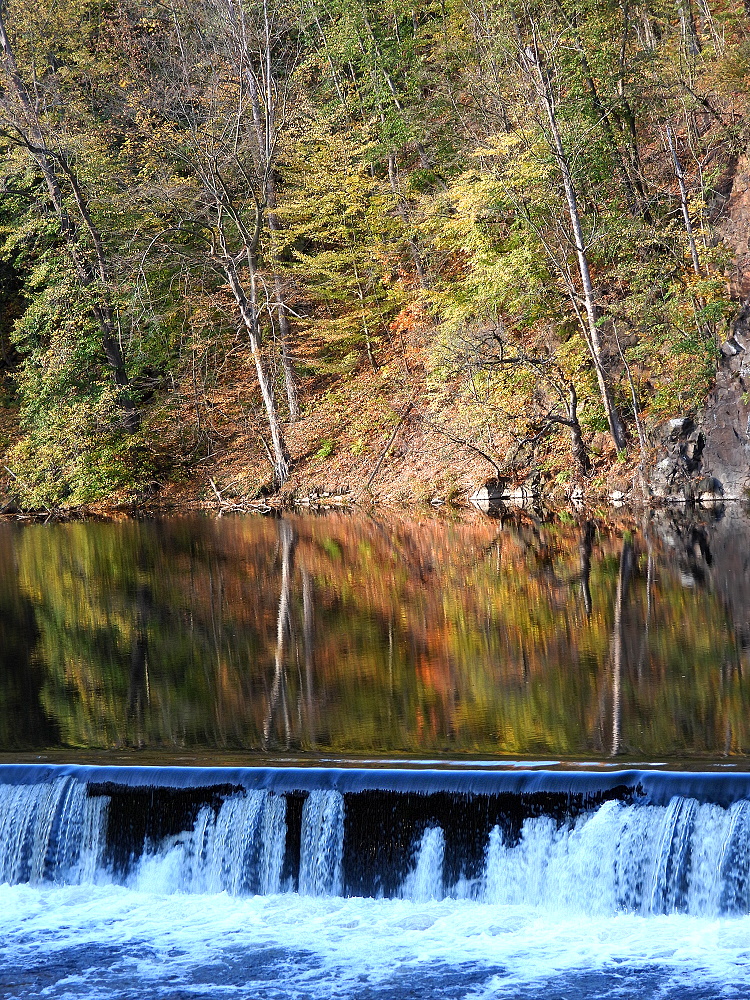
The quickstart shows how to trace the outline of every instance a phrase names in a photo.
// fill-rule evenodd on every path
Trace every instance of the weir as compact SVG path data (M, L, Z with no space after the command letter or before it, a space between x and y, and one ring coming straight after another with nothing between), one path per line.
M733 915L750 913L750 775L736 773L507 771L323 768L165 768L11 765L0 767L0 883L103 883L187 893L271 894L290 891L309 896L401 897L421 902L449 897L484 903L518 904L583 913Z

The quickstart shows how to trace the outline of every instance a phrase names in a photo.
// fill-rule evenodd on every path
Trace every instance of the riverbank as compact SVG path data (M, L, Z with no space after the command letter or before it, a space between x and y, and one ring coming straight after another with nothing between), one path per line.
M198 396L183 385L168 402L155 402L146 413L141 433L145 463L158 472L137 487L118 491L101 502L69 505L73 508L112 512L122 509L160 508L173 511L216 507L287 506L300 502L395 503L465 502L488 481L500 478L503 489L524 491L552 503L567 503L571 498L597 501L613 495L643 500L638 447L619 457L607 434L599 431L589 436L590 475L582 478L573 468L566 434L560 429L537 444L532 454L518 456L517 442L503 425L476 433L487 422L484 408L457 383L433 384L426 358L431 330L423 327L384 347L377 370L365 366L347 375L308 381L301 386L301 419L283 426L292 460L290 477L281 490L274 490L271 466L264 451L262 425L253 406L254 390L249 359L239 356L228 378L232 393L223 386ZM9 463L8 452L21 435L13 408L0 408L0 507L28 509L23 487ZM659 453L652 447L646 461L655 463Z

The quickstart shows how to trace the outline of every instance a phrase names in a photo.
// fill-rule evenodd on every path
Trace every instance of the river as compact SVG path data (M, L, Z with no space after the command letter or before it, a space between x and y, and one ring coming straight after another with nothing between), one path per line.
M750 997L750 523L741 509L723 510L574 515L437 513L226 518L188 517L45 525L0 524L0 994L9 998L406 998Z

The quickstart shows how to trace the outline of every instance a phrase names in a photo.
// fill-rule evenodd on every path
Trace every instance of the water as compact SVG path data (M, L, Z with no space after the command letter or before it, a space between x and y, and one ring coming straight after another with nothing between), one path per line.
M750 777L690 778L697 798L676 794L660 805L667 787L687 779L666 775L648 786L648 775L630 774L622 784L582 774L532 776L539 791L511 791L517 776L497 773L479 794L445 790L468 776L434 773L432 790L408 792L408 772L381 772L377 788L357 789L356 772L344 774L345 792L315 786L315 772L279 772L285 793L257 786L268 782L269 771L233 771L239 784L194 784L203 772L166 772L167 784L154 784L160 769L122 774L115 769L41 767L0 770L4 823L0 845L0 995L11 997L251 997L268 992L275 997L530 997L538 995L596 997L651 995L694 998L750 995L750 798L718 804L705 798L750 791ZM351 891L370 870L369 859L384 845L379 870L364 894ZM321 772L335 785L337 773ZM394 794L402 810L390 808Z
M415 998L681 998L750 997L750 528L740 511L723 514L658 512L613 526L597 519L388 518L184 519L48 526L0 525L0 753L3 762L47 761L43 766L0 766L0 997L90 1000L218 998Z
M661 512L627 523L494 520L479 514L459 519L364 518L349 514L302 518L172 519L104 524L0 525L0 755L132 753L206 760L262 758L497 758L579 761L735 761L750 754L750 568L750 522L738 517Z

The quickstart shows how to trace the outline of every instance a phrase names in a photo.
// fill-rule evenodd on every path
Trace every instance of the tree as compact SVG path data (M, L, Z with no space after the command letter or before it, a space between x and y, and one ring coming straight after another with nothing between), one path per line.
M272 440L268 448L277 487L289 477L290 459L275 398L264 335L280 324L291 416L296 414L296 398L288 350L288 311L281 295L281 279L275 267L273 249L278 241L280 225L276 211L276 156L287 114L295 50L292 42L284 48L285 31L277 35L280 13L271 10L266 1L258 5L239 5L230 0L215 4L172 4L173 27L165 35L153 100L166 120L167 154L178 164L184 180L165 193L164 212L174 220L154 241L151 250L168 239L190 269L190 253L227 284L247 336ZM287 75L279 80L276 66L282 66ZM263 267L270 261L271 275Z
M0 134L7 144L21 148L36 166L43 177L47 198L57 218L60 236L73 263L80 284L92 292L90 309L101 333L101 345L119 390L118 399L124 411L124 425L131 433L138 429L140 416L131 394L119 334L119 319L113 300L113 283L110 264L102 235L93 216L88 195L73 161L65 134L56 125L56 114L47 112L56 105L56 73L51 72L51 83L34 72L30 85L23 78L6 25L8 14L19 13L6 2L0 6L0 45L4 83L0 106Z
M338 122L322 118L312 121L308 134L296 143L286 178L286 193L283 217L286 221L288 272L305 293L313 309L304 324L325 364L335 369L339 363L355 363L363 347L372 369L377 370L377 348L404 292L391 276L398 268L399 226L389 213L392 203L382 183L368 171L368 154L373 148Z
M581 323L594 366L598 384L612 439L619 451L626 447L625 431L613 399L608 373L605 371L599 329L600 313L590 269L577 192L575 188L569 159L563 143L558 120L557 102L555 96L555 84L550 76L549 63L541 58L538 39L535 30L532 45L525 48L521 55L521 64L535 81L537 97L545 109L549 127L549 140L556 159L562 180L572 236L572 242L577 260L586 319L586 324ZM579 317L575 290L571 289L571 301Z

